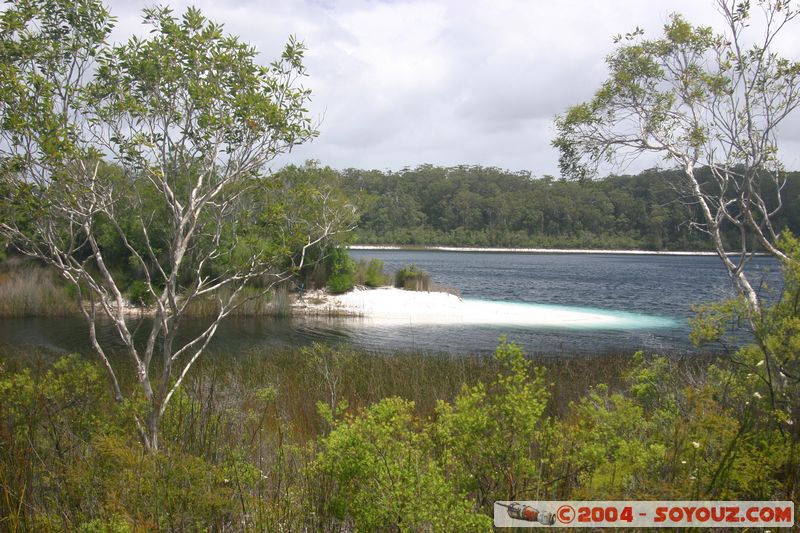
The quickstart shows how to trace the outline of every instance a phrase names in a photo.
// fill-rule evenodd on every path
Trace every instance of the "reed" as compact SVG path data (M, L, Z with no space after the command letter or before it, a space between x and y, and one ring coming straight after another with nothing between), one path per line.
M257 287L245 287L237 297L237 307L231 312L229 316L271 316L284 317L289 315L291 306L291 298L289 292L289 288L285 283L267 291ZM196 317L213 316L219 312L219 306L215 294L210 296L193 300L187 308L187 315ZM223 301L227 298L230 293L221 293Z
M392 284L392 277L384 272L384 263L382 260L373 258L368 261L364 259L359 260L356 264L355 269L355 281L356 285L362 285L370 287L380 287Z
M53 272L43 267L31 264L12 264L4 266L0 273L0 318L25 317L37 316L42 317L65 316L76 314L78 310L75 299L71 294L69 288L59 281Z

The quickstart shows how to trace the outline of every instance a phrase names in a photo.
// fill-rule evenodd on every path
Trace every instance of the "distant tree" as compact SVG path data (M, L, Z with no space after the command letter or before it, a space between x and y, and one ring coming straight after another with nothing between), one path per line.
M124 395L96 326L102 317L108 316L135 370L142 407L134 417L144 447L159 449L159 426L169 402L214 335L221 321L239 305L243 288L257 279L265 290L288 277L305 263L308 250L349 227L353 212L319 187L308 187L293 197L305 206L288 212L273 201L271 210L257 218L250 209L257 192L279 191L286 183L264 173L268 161L316 135L305 108L310 92L297 83L304 74L303 45L291 37L280 58L267 67L255 63L256 51L191 7L179 18L168 8L145 9L143 18L151 33L114 47L105 44L113 23L109 11L98 0L21 0L8 6L0 18L0 179L0 233L22 252L45 261L76 287L92 345L108 371L117 400ZM124 249L142 279L137 297L153 302L154 315L143 343L135 340L118 272L109 265L106 245ZM192 301L214 298L217 311L198 336L184 341L178 335ZM151 369L154 359L162 364L158 372Z
M559 149L562 174L582 178L592 177L600 163L647 153L656 153L681 170L681 193L699 208L700 219L695 226L708 233L733 282L746 300L753 318L761 314L762 302L745 269L755 251L764 250L783 262L791 260L778 246L779 231L775 219L783 204L782 192L787 178L778 156L777 129L800 103L800 63L783 58L773 51L774 40L799 14L793 2L781 0L762 0L751 4L762 13L764 20L752 21L750 2L716 0L726 32L717 35L710 27L693 26L677 14L665 25L663 38L644 40L641 29L615 39L620 45L607 59L609 76L591 101L574 106L556 119L558 135L552 143ZM764 29L760 36L751 41L752 29ZM706 166L711 175L705 178L700 169ZM733 239L724 238L729 229L737 236Z

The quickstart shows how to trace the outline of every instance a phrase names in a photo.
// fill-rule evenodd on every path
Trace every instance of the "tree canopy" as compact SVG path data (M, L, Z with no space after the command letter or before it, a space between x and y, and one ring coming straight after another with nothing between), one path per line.
M635 175L612 175L595 181L579 182L550 177L534 178L529 173L475 166L441 167L425 165L397 172L351 169L341 171L341 183L345 192L359 207L361 216L355 236L359 243L382 244L563 248L675 250L713 250L713 243L706 234L691 229L690 222L700 222L702 216L697 207L686 203L674 192L682 177L680 171L650 169ZM774 220L775 227L800 231L800 205L789 202ZM800 192L800 174L788 172L784 191L787 197L796 197ZM699 179L704 183L713 180L709 169L698 169ZM729 227L723 234L724 242L736 242L737 234Z
M744 269L755 251L763 249L783 261L791 260L778 246L779 232L773 221L784 204L782 195L787 179L778 154L778 128L800 103L800 63L780 56L773 48L776 35L789 28L799 12L791 1L763 0L756 3L718 0L717 5L725 31L718 35L710 27L694 26L679 15L672 15L660 38L645 39L640 29L616 40L620 45L606 60L610 75L590 101L574 106L556 119L558 135L552 143L561 151L561 172L582 179L592 176L600 163L649 152L657 154L681 171L680 192L696 205L702 217L694 225L708 234L730 275L755 315L761 310L758 296ZM723 238L730 227L739 236L735 244ZM698 170L702 167L710 170L712 179L703 182ZM754 9L762 13L759 21L751 20Z
M117 399L124 395L94 326L100 315L110 317L134 367L146 407L135 418L143 443L150 449L158 449L158 427L167 405L213 336L220 321L242 303L242 289L256 282L265 290L287 278L304 265L310 252L352 225L354 211L318 176L322 170L313 166L272 176L265 166L278 155L317 135L305 106L311 93L302 85L304 45L291 36L279 58L266 67L256 62L257 51L191 7L179 16L164 6L144 10L143 22L150 33L115 46L107 43L114 19L98 0L23 0L3 11L0 29L1 173L0 232L20 252L43 260L73 284L90 328L90 340L109 373ZM144 343L136 342L126 306L127 271L135 271L139 297L153 303L154 320ZM216 314L198 337L177 341L180 324L194 300L210 298L216 302ZM162 366L156 378L150 367L156 353Z

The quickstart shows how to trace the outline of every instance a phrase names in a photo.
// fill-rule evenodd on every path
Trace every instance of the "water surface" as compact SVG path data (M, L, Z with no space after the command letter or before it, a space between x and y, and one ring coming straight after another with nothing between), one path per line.
M531 354L554 355L644 350L665 353L690 352L688 318L692 315L691 306L732 296L732 286L718 258L709 256L686 256L488 253L390 250L351 251L355 259L382 258L387 273L413 263L430 273L436 283L456 289L465 300L479 300L516 306L523 313L526 305L550 305L555 309L579 307L593 313L597 310L626 320L595 328L578 328L513 324L428 324L375 322L368 319L314 318L276 319L262 317L229 319L219 328L212 349L233 352L269 347L298 346L317 341L351 344L358 348L379 352L402 350L467 353L487 353L493 351L501 334L519 343ZM0 320L0 346L32 345L55 351L87 351L86 330L80 318L68 319L18 319ZM750 266L756 284L776 286L780 283L776 261L757 257ZM202 321L192 321L185 326L188 334L202 327ZM115 333L107 328L103 333L107 341L114 342Z

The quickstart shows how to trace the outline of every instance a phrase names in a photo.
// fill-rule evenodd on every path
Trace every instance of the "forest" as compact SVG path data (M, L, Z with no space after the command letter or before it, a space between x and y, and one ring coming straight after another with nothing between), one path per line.
M681 175L679 171L651 169L635 175L611 175L597 180L567 180L547 176L536 178L526 171L514 172L491 167L469 166L443 167L424 165L411 169L387 171L349 169L340 171L344 193L359 206L360 218L354 240L361 244L440 245L459 246L608 249L681 250L713 250L713 244L706 234L692 227L690 221L699 221L699 214L688 196L680 194ZM800 222L800 172L786 172L785 203L775 225L798 233ZM727 240L736 239L734 229L729 226Z

